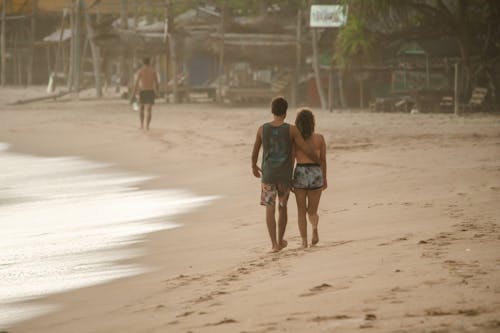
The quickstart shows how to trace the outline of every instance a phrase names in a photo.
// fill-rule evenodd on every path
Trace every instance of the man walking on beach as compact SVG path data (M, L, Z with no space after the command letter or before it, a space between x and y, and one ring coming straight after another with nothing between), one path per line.
M287 223L287 202L291 188L291 184L293 168L293 145L296 144L314 161L319 162L319 158L315 152L305 143L299 131L296 127L285 122L288 105L287 101L282 97L275 97L271 103L271 110L274 116L274 120L263 125L258 129L252 153L252 171L255 177L262 178L261 191L261 205L266 206L266 221L269 234L272 244L272 252L277 252L287 246L287 242L283 238ZM262 168L257 167L257 162L261 146L263 146L262 164ZM275 216L276 198L278 197L278 229L276 232L276 220Z
M136 79L132 95L132 101L136 96L137 92L139 92L140 111L140 128L143 129L144 127L144 109L146 108L147 113L146 126L146 130L149 130L149 128L152 116L152 107L154 103L156 96L158 92L158 81L156 72L150 64L150 58L143 58L143 65L138 71L136 75Z

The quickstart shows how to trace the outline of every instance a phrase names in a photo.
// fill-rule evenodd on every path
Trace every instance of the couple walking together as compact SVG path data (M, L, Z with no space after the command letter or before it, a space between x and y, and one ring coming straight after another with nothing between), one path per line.
M311 245L315 245L319 241L318 228L319 217L318 212L318 207L322 191L327 188L326 173L326 146L323 136L314 132L315 123L314 116L310 110L306 109L300 110L296 117L295 126L285 122L288 103L283 97L275 97L270 104L274 120L263 125L258 129L252 153L252 171L254 176L262 179L261 204L266 207L266 221L269 234L272 244L272 251L277 252L287 246L287 241L283 238L287 223L287 204L290 192L294 192L297 204L298 214L298 225L302 241L302 248L308 247L307 226L307 218L312 226L312 234ZM261 145L263 149L261 168L256 165ZM278 203L278 223L276 223L276 199Z

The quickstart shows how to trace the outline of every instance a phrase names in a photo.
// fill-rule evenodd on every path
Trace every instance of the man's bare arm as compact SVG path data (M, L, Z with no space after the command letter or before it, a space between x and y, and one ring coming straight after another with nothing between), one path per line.
M260 178L261 169L257 166L257 162L259 153L262 143L262 127L260 127L257 132L252 152L252 171L255 177Z
M159 85L157 73L155 72L154 76L154 80L155 94L158 95L159 91Z
M314 150L308 145L307 145L298 129L294 126L291 126L290 128L293 141L294 141L301 150L305 152L308 157L317 163L320 163L320 160L318 156Z
M134 86L131 97L131 101L133 101L137 93L138 88L139 84L140 77L140 73L141 72L137 73L137 75Z
M326 144L323 136L321 134L321 139L320 158L320 163L323 175L324 184L323 186L323 190L324 190L328 187L327 178L327 172L326 153Z

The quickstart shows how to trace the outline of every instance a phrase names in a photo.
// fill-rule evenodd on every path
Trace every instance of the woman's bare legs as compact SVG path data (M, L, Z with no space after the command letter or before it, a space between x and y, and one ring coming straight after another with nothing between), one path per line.
M307 191L307 212L309 219L310 224L311 222L312 228L312 236L311 245L316 245L319 241L318 229L319 217L318 212L317 214L320 198L322 193L322 189L317 189L315 190L311 190Z
M295 188L295 196L297 204L298 214L298 225L300 233L302 240L302 247L306 249L308 245L307 238L307 222L306 215L307 211L306 198L307 190Z

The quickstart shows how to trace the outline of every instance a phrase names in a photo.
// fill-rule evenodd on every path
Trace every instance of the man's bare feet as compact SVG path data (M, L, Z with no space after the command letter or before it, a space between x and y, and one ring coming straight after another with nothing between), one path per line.
M312 238L311 245L315 245L319 242L319 238L318 231L317 227L315 228L313 228L313 233Z

